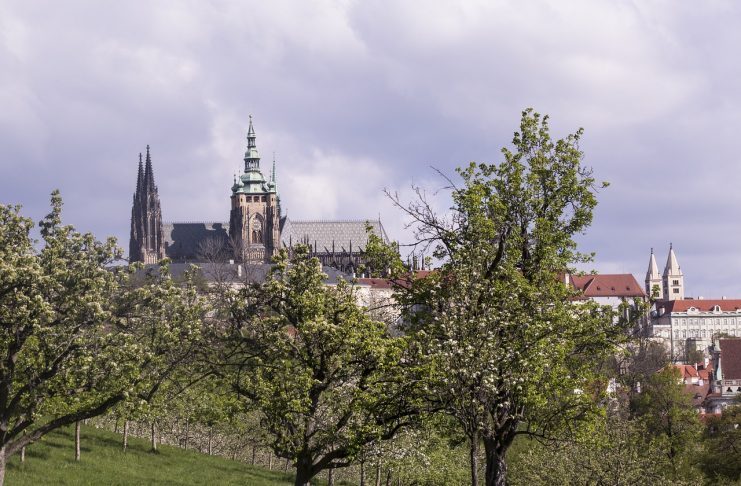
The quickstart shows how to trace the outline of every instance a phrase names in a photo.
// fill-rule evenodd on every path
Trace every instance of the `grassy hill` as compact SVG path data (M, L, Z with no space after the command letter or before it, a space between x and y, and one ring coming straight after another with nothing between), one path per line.
M53 485L223 485L285 486L293 483L293 476L251 466L219 457L211 456L162 445L158 454L150 454L148 441L135 438L129 439L129 450L124 453L121 449L121 436L110 432L83 426L81 434L81 462L74 462L74 447L73 428L63 429L54 432L26 449L26 463L21 463L17 455L10 459L6 476L6 485L10 486L54 484Z

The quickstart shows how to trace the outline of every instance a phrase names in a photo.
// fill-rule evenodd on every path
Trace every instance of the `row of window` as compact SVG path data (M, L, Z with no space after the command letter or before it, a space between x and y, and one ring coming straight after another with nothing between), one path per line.
M713 334L721 332L725 333L731 336L741 336L741 331L736 331L735 329L725 330L703 330L692 329L683 331L675 330L674 333L674 339L687 338L712 338Z
M727 325L736 325L736 318L689 318L685 319L681 318L674 319L676 326L699 325L704 325L709 326L716 325L714 326Z

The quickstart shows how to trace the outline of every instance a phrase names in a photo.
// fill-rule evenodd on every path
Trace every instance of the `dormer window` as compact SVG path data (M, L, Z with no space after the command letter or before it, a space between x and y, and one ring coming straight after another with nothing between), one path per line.
M721 312L721 309L719 305L715 305L713 308L713 312Z

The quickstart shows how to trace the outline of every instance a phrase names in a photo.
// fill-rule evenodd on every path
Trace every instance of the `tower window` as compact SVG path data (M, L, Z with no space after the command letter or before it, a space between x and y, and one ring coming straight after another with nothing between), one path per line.
M673 291L673 293L677 294L679 293L679 289L678 288L674 288Z
M673 280L672 286L673 285L679 285L679 280Z
M261 199L262 202L266 202L266 197L264 196L262 196Z

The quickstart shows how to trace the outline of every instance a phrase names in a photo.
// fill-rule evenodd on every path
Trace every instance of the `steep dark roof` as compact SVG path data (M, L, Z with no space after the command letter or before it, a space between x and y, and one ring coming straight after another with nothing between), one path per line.
M720 351L720 366L723 379L737 380L741 378L741 339L719 339Z
M174 262L179 262L198 261L201 254L201 246L210 239L228 241L228 234L229 222L188 222L186 223L163 223L163 236L165 247L165 255L170 258Z
M331 252L334 244L335 252L350 251L351 246L354 252L366 246L367 242L366 224L370 224L374 233L382 238L384 242L389 242L388 237L380 221L363 220L347 221L300 221L288 219L285 223L282 230L281 239L284 246L294 245L307 242L313 247L316 243L316 250L320 253L327 251Z

